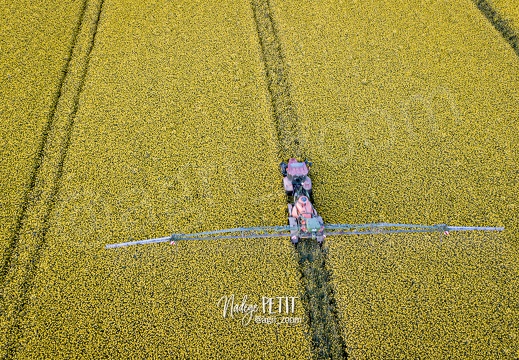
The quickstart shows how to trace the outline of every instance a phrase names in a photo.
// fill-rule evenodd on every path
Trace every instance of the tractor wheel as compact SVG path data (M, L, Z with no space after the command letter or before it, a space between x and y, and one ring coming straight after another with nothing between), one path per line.
M287 168L288 166L286 162L281 162L280 165L280 170L283 176L286 177L287 175Z

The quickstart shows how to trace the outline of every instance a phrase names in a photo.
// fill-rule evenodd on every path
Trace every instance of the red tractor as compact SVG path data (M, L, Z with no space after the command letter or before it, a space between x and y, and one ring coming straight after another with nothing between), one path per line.
M297 244L301 238L309 238L316 239L319 244L323 242L325 237L324 232L324 223L321 217L317 213L311 202L312 190L312 185L311 180L308 176L309 169L312 164L306 160L303 162L299 162L294 158L290 158L288 164L283 161L280 165L280 170L284 177L283 182L284 189L289 199L288 210L288 221L290 228L290 238L293 244Z

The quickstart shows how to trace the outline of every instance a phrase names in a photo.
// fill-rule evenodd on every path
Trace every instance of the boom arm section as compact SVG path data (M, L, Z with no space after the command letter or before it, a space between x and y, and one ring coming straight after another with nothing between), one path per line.
M329 224L325 225L325 236L342 235L382 234L389 233L409 233L432 232L468 231L503 231L505 227L472 227L450 226L446 224L426 225L407 224L385 223L368 223L364 224Z
M260 227L236 228L187 234L183 234L175 233L169 236L158 238L106 245L106 249L137 245L141 245L173 241L196 240L213 240L228 239L251 238L260 238L283 237L290 235L290 226L270 226Z
M199 240L237 239L244 238L259 238L290 237L290 231L295 229L288 226L273 226L240 228L236 228L187 234L174 234L165 237L111 244L106 245L106 249L166 242L176 241ZM324 227L324 236L379 234L400 233L441 232L460 231L503 231L505 227L473 227L449 226L445 224L429 225L399 224L391 223L370 223L366 224L326 224Z

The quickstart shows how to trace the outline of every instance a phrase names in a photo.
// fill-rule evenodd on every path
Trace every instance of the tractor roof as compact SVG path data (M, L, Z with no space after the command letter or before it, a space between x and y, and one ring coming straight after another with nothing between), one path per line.
M308 168L305 162L298 162L294 159L290 159L289 163L288 164L287 173L293 176L306 176L308 173Z

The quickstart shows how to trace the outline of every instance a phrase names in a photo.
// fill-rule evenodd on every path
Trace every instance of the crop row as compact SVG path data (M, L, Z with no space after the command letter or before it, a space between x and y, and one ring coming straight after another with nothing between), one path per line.
M106 251L104 244L161 236L174 232L188 232L249 225L278 225L284 221L285 195L279 191L280 176L277 167L276 133L267 94L258 39L249 3L223 4L217 1L205 2L133 1L105 0L84 86L80 97L58 195L50 219L44 249L20 325L18 355L26 358L87 356L205 358L209 356L242 358L261 357L309 358L309 343L305 336L307 323L301 303L295 254L289 242L282 240L251 240L179 243L175 246L159 245ZM224 317L219 299L232 294L239 304L247 294L249 303L260 305L257 315L262 315L262 297L295 297L295 310L288 315L302 320L298 325L241 324L241 314Z
M519 172L518 111L519 91L517 58L508 45L470 1L458 2L429 1L418 4L401 1L327 1L323 2L271 1L288 68L293 103L302 128L306 153L314 163L312 170L316 207L328 223L400 222L404 223L505 226L507 232L488 236L489 241L517 244L517 181ZM371 267L369 271L362 268L363 258L386 256L374 247L358 253L354 264L341 243L362 242L364 238L334 240L329 251L334 260L330 268L335 284L345 337L346 347L357 354L374 354L379 347L397 354L405 354L405 340L396 327L374 340L370 325L389 321L387 307L374 308L369 299L350 292L345 284L352 280L352 286L361 286L370 274L375 275L383 269ZM464 309L452 313L453 319L446 318L439 302L424 302L430 305L429 316L437 322L428 339L434 339L434 346L445 351L465 351L470 357L483 348L448 340L475 330L476 324L470 322L474 312ZM370 294L376 294L381 299L391 297L393 306L403 308L408 295L406 288L394 286L392 278L384 278L369 284ZM472 236L454 238L456 246L440 256L453 262L481 261L480 255L464 253L466 247L471 247ZM438 296L463 293L465 300L470 283L482 289L479 272L472 272L459 279L460 291L434 290ZM428 347L433 344L419 341L421 328L411 328L404 325L415 320L414 313L406 312L391 320L394 326L403 325L419 346ZM510 343L498 345L499 333L477 334L472 340L489 344L485 351L508 352ZM455 276L449 268L437 269L437 263L421 268L420 277L427 278L437 273L447 276ZM493 255L489 248L482 252L491 262L513 258L511 250L503 250L502 255ZM514 328L507 321L497 331L513 338ZM495 310L500 318L508 315L515 308L510 304ZM391 269L391 275L400 280L406 270L405 265ZM352 307L357 307L357 323L350 322L345 314ZM517 281L517 274L510 270L499 283ZM485 271L486 280L495 275L496 268L488 266ZM407 251L401 260L402 264L413 263ZM470 306L483 306L483 297L478 297ZM416 348L409 348L406 357L417 357ZM430 248L424 244L419 253L425 257ZM351 272L356 269L362 278L351 278ZM481 308L481 316L489 316L489 310ZM508 295L501 289L497 294L504 299ZM406 244L415 237L403 237ZM451 333L444 337L443 326ZM433 295L426 287L424 296Z

